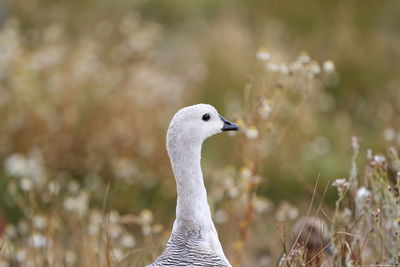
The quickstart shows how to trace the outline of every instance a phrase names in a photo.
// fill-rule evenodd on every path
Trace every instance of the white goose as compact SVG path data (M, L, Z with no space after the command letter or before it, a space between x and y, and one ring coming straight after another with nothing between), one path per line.
M207 193L204 185L201 167L201 149L203 141L213 135L225 131L235 131L239 130L237 125L226 120L210 105L204 104L199 104L183 108L174 115L167 132L167 149L170 159L177 186L177 196L176 218L173 225L172 233L164 251L149 267L182 266L231 266L224 253L215 228L207 200Z

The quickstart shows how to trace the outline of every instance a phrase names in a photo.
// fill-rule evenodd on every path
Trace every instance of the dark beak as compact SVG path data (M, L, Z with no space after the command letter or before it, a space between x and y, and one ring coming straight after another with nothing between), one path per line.
M239 129L239 128L236 124L232 123L225 119L223 117L219 115L220 119L222 120L224 124L221 130L224 131L238 131Z
M332 245L330 244L329 240L327 241L325 241L324 244L325 245L324 248L325 253L327 253L329 255L333 255Z

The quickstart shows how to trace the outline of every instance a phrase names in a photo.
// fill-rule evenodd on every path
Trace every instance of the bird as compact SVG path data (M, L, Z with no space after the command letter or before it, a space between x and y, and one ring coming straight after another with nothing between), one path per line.
M331 240L329 234L328 224L322 219L314 216L306 216L298 219L292 227L290 233L289 248L293 248L289 253L288 258L284 255L281 259L279 266L283 266L283 262L288 263L292 266L302 266L302 262L303 260L307 263L306 266L332 266L329 257L332 253L330 244ZM304 257L304 259L300 259Z
M209 266L232 267L224 253L214 224L212 220L211 213L207 200L207 192L204 184L201 166L201 151L203 142L209 137L225 131L238 131L239 127L221 116L214 107L208 104L198 104L182 108L174 115L167 130L166 145L177 187L177 195L176 216L170 237L162 254L146 267L187 266Z

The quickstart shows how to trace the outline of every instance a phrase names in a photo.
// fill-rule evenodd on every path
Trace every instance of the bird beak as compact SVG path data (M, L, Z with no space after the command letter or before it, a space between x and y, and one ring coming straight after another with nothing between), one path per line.
M219 116L221 120L222 120L224 124L221 130L224 131L238 131L239 129L239 128L236 124L232 123L225 119L220 115Z
M327 253L329 255L333 255L332 245L328 242L330 241L327 241L324 249L325 253Z

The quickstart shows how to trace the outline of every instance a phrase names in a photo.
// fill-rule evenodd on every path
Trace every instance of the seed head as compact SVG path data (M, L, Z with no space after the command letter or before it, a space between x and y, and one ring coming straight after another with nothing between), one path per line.
M333 62L334 61L328 60L323 63L323 68L324 72L329 73L331 73L335 71L335 66Z
M267 61L271 58L271 54L269 52L265 47L261 47L256 54L256 57L258 60Z

